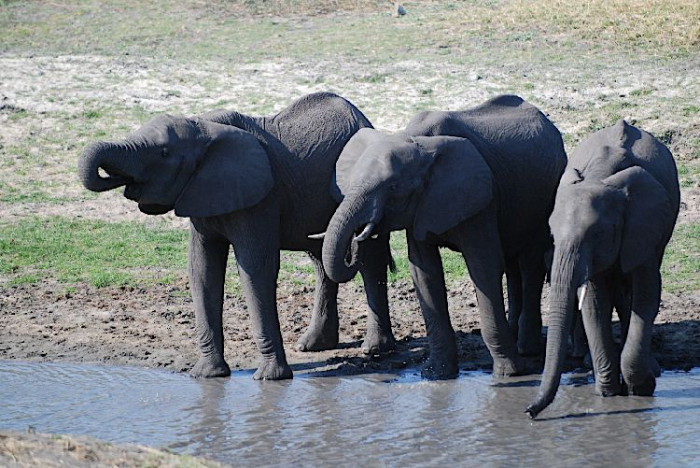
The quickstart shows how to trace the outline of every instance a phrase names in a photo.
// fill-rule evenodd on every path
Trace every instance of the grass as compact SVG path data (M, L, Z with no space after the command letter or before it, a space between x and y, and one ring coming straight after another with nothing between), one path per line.
M0 81L0 159L0 209L7 206L24 214L0 225L0 281L4 283L85 282L99 286L174 281L185 273L186 234L166 226L146 227L133 222L112 223L34 216L44 206L69 205L98 196L82 189L75 175L75 163L83 147L95 140L120 138L159 113L192 114L225 107L256 115L274 113L303 93L328 89L350 97L379 128L396 131L415 113L428 108L456 109L497 93L514 92L539 105L562 130L569 151L587 134L625 118L663 138L677 158L682 188L700 188L700 96L691 72L700 65L700 3L695 0L589 0L585 2L507 0L405 1L407 15L393 19L389 2L361 0L215 0L204 2L97 0L42 2L0 0L0 60L6 60ZM695 242L697 222L679 225L667 255L664 272L667 288L698 290ZM312 285L313 268L304 253L283 253L280 280L302 287ZM403 233L392 236L392 247L399 269L391 281L409 280ZM466 278L464 262L457 253L442 251L448 283ZM14 59L20 57L30 64L31 70L13 75ZM227 288L239 289L234 272ZM43 74L51 78L48 85L35 79ZM139 246L138 252L123 248L131 243Z
M470 48L470 44L506 44L514 50L535 45L580 44L582 51L599 45L627 50L650 47L669 55L687 54L700 44L700 5L693 0L648 0L641 4L632 0L569 2L562 0L527 1L523 0L501 1L476 0L451 2L405 2L409 14L396 20L392 19L390 5L385 2L355 1L320 2L302 1L244 1L178 2L171 0L145 4L131 0L61 2L47 7L38 2L11 2L0 9L0 30L6 31L1 51L42 50L49 53L161 55L189 58L252 60L270 57L326 56L341 51L343 55L384 60L390 55L443 55L453 47ZM345 12L341 17L324 13Z
M165 226L148 227L136 222L124 222L112 223L101 221L73 220L61 217L28 217L16 223L0 225L0 273L8 285L33 284L43 281L55 281L69 285L75 283L87 283L99 288L113 286L160 284L171 284L186 275L188 232ZM314 287L314 268L308 256L302 252L283 252L279 280L300 287ZM397 271L390 276L390 282L410 280L407 258L405 233L394 233L391 245L397 264ZM464 280L466 271L461 255L443 250L446 278L450 281ZM227 292L240 294L234 256L230 256Z
M664 283L664 290L675 293L679 293L700 290L700 244L700 224L681 224L676 226L672 239L667 248L662 266L662 275Z
M184 272L186 267L187 232L178 229L160 228L148 228L139 223L72 220L60 217L43 218L29 217L16 223L0 225L0 272L11 284L34 283L40 280L50 280L66 283L84 282L100 287L162 282L171 282L174 274Z
M8 284L33 284L48 280L69 284L82 282L98 287L131 285L170 284L185 276L187 259L187 231L163 226L150 228L135 222L110 223L102 221L71 220L59 217L44 218L30 217L16 223L0 225L0 273ZM666 289L670 292L680 292L700 289L700 278L697 273L700 269L700 224L679 224L666 252L662 271ZM291 283L296 287L313 287L314 281L313 265L303 252L283 252L279 281ZM392 235L391 247L398 270L389 276L390 283L410 281L405 234L398 231ZM447 286L461 283L468 277L463 257L458 253L443 249L441 253ZM229 293L241 294L236 272L235 259L231 256L227 289Z

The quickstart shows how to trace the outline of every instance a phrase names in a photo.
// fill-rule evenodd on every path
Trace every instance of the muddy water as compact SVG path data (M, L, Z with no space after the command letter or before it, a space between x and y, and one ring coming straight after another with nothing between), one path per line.
M654 398L620 397L603 399L594 396L589 377L567 375L554 404L534 422L521 412L536 392L538 381L525 378L496 382L487 374L465 373L453 382L422 382L415 373L342 377L300 376L288 382L254 382L249 373L238 373L230 379L195 380L183 375L143 369L0 361L0 428L22 430L32 425L38 432L84 434L113 442L136 442L240 465L287 465L340 466L425 464L435 466L447 463L466 464L552 466L607 465L614 461L617 466L697 466L700 461L700 368L688 373L663 373Z

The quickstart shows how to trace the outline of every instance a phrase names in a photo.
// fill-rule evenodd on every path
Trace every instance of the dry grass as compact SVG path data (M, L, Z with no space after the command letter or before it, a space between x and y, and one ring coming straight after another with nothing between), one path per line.
M436 9L452 18L452 31L459 34L459 30L479 30L489 34L497 33L510 34L525 31L536 32L554 39L561 37L573 38L588 41L611 41L618 44L677 47L688 49L700 46L700 3L696 0L594 0L579 1L561 0L460 0L449 2L439 2L435 0L402 2L412 15ZM311 0L220 0L214 3L216 8L223 8L232 13L252 15L272 15L276 16L325 14L339 12L388 13L392 11L393 1L343 0L333 0L320 2ZM444 13L444 3L448 3L450 12Z
M700 3L696 0L592 0L573 2L565 0L543 0L535 2L526 0L514 0L501 3L504 17L514 28L523 23L536 26L550 34L572 34L586 40L610 40L616 43L626 43L632 45L676 46L689 48L700 45Z

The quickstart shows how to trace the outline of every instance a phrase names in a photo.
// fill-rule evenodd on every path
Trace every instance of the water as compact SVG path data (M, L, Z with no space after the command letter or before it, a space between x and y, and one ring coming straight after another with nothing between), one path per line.
M255 382L250 373L239 373L228 379L196 380L184 375L146 369L0 361L0 429L24 430L30 425L40 432L88 435L112 442L145 444L238 465L353 466L388 466L417 465L558 466L604 465L629 466L688 466L700 464L700 368L688 373L665 372L658 380L654 398L630 397L601 398L593 395L593 387L588 377L567 375L554 403L534 422L522 412L537 392L538 381L531 377L498 382L482 373L464 373L455 381L425 382L414 373L344 377L301 376L286 382Z

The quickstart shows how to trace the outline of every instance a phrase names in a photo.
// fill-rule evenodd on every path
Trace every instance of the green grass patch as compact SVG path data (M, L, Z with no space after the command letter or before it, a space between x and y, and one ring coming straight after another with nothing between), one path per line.
M396 272L389 272L389 281L393 283L399 281L409 281L411 280L405 231L398 231L391 234L390 246L393 258L396 265ZM448 286L464 281L468 276L466 265L461 253L444 248L440 252L443 264L443 268L445 275L445 281Z
M179 229L167 228L153 228L132 222L110 223L102 221L71 220L59 217L43 218L25 218L15 223L0 225L0 274L6 277L10 283L30 284L49 279L64 283L88 283L98 287L154 282L167 282L186 271L187 232Z
M673 236L666 250L662 267L663 287L665 291L676 293L695 291L700 289L700 224L678 224L675 229Z

